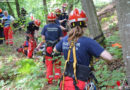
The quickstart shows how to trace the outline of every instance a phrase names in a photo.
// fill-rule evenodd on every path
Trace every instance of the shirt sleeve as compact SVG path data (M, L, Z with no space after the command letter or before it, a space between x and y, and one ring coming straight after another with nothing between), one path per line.
M89 45L89 49L88 47L89 54L91 54L93 56L98 57L96 58L100 57L101 54L104 50L103 46L102 48L101 45L99 45L96 41L91 39Z
M45 25L44 28L42 30L41 35L45 35L46 29Z
M62 47L63 39L59 41L56 45L56 49L58 52L62 52Z
M14 19L12 15L10 18L11 21L14 21Z

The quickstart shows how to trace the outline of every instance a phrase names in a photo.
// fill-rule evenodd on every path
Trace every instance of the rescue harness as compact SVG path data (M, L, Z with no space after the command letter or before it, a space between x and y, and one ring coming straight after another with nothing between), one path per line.
M90 67L88 66L82 65L77 63L76 52L75 43L73 42L71 42L71 44L69 48L68 53L67 60L65 62L64 70L63 75L61 79L62 81L63 79L62 86L62 90L64 90L64 86L65 76L69 76L69 77L73 78L73 83L75 87L76 90L80 90L79 89L76 84L79 82L76 80L79 80L87 82L89 80L93 80L91 79L95 80L96 83L98 83L98 82L93 73ZM70 56L72 50L73 56L73 62L70 62Z

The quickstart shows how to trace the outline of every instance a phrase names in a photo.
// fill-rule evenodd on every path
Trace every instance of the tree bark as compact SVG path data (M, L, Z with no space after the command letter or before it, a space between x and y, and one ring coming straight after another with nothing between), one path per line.
M19 18L20 16L20 6L18 0L15 0L16 8L17 14Z
M128 81L128 87L125 87L127 88L122 90L130 90L130 10L129 12L130 8L130 0L117 0L116 3L117 14L118 16L119 26L120 36L123 48L122 47L123 53L123 58L125 62L126 70L126 77Z
M48 23L47 18L48 11L47 6L46 0L43 0L43 5L45 14L43 15L45 15L46 23Z
M70 4L68 10L68 15L73 9L73 4Z
M103 33L101 29L101 26L97 17L96 10L94 5L93 0L81 0L82 7L85 12L86 12L88 19L88 26L90 34L93 39L97 40L97 42L102 43L100 44L105 45L104 40L105 38Z
M14 13L8 1L9 0L6 0L7 4L8 5L10 14L14 17L15 17Z

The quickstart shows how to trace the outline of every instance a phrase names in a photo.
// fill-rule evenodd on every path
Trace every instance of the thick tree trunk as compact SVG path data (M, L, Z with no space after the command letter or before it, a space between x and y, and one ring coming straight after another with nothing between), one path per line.
M16 9L18 17L20 17L20 6L18 0L15 0L16 5Z
M129 89L122 89L125 90L130 90L130 0L117 0L116 3L117 6L116 6L118 17L119 24L119 28L121 40L123 46L122 50L123 48L123 58L125 62L126 68L126 77L128 81L128 86L127 88Z
M8 1L9 0L6 0L7 4L9 8L9 13L14 17L15 17L14 13Z
M93 38L96 40L98 41L96 42L100 42L103 46L105 44L104 41L105 38L103 33L101 29L101 26L97 17L96 10L94 5L93 0L81 0L82 7L85 12L86 12L88 19L88 26L90 34L92 37Z
M48 23L47 18L48 11L47 6L46 0L43 0L43 4L45 15L46 23Z

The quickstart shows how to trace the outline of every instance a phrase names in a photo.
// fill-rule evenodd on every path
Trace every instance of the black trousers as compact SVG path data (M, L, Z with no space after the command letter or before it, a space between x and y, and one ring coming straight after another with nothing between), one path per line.
M0 26L0 44L3 44L4 38L4 32L3 27Z

